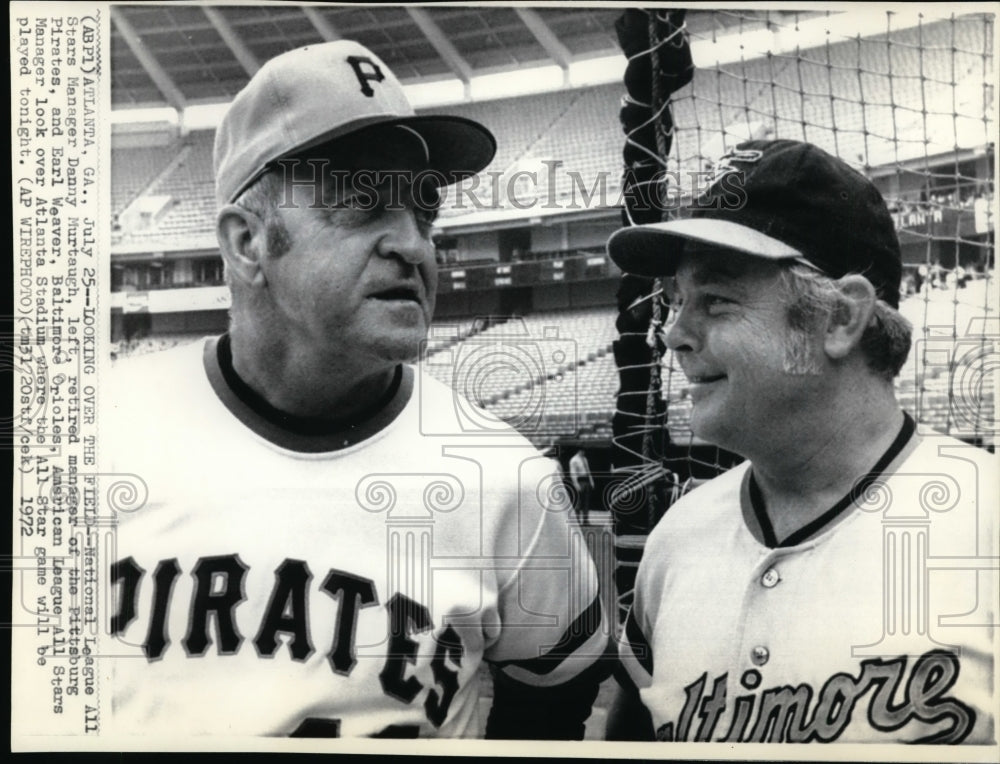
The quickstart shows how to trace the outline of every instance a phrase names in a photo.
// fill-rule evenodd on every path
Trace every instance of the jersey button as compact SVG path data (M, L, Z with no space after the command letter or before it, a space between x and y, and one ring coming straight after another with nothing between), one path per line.
M768 662L769 658L769 651L767 647L763 646L756 646L751 651L751 659L754 664L758 666L762 666Z
M773 588L780 581L780 577L777 571L773 568L770 568L764 572L761 578L761 583L764 588Z

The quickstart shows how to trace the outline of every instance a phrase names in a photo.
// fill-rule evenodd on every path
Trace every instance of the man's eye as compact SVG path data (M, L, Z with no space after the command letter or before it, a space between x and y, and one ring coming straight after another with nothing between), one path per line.
M372 209L376 206L374 200L358 194L348 197L340 202L338 206L345 209L364 210L368 210Z
M329 206L330 220L335 222L339 225L351 228L362 227L375 219L383 212L383 205L378 197L362 192L346 196Z
M343 213L347 213L351 220L377 210L377 200L359 195L351 195L336 202L330 206L331 212L335 214L340 213L338 217L342 217Z
M414 214L415 218L420 225L427 227L432 227L434 224L438 216L438 210L436 209L421 207L414 207Z
M709 310L724 308L732 304L733 301L720 295L710 295L712 294L704 296L703 300L705 307Z

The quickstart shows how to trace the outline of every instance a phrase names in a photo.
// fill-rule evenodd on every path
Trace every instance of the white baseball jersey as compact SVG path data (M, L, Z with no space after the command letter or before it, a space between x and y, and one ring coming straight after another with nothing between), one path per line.
M619 655L649 712L659 740L734 742L995 742L995 697L997 485L996 461L987 453L948 437L910 435L905 427L878 472L873 474L805 536L785 544L761 543L769 525L754 495L751 464L744 463L690 493L670 508L648 538Z
M115 733L174 737L192 734L298 736L468 736L478 734L479 667L485 659L520 682L542 687L564 683L592 665L608 641L592 562L579 535L566 522L568 510L546 500L558 492L559 468L511 430L491 438L461 432L452 390L401 365L392 392L374 416L320 432L307 423L275 424L234 393L231 367L219 363L219 341L213 339L125 363L112 400L118 422L101 447L113 454L115 472L138 484L146 499L140 509L119 512L116 545L106 567L111 593L113 728Z

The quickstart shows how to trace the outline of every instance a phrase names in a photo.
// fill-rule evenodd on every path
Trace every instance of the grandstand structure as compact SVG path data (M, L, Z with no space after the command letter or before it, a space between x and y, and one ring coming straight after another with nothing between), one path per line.
M539 445L587 442L595 453L607 448L618 380L613 355L616 289L621 275L605 255L604 244L621 220L622 131L617 117L623 89L619 78L587 85L572 81L574 68L597 60L617 74L625 67L614 37L615 8L294 7L117 6L113 10L113 104L117 109L169 105L180 114L193 105L230 100L262 60L291 47L340 36L356 38L379 54L417 94L457 86L455 102L418 109L462 115L486 123L498 137L499 151L490 168L446 196L436 238L440 271L437 316L421 362L429 372L520 429ZM675 131L669 165L678 207L703 185L714 158L746 137L794 138L815 142L871 176L885 196L897 223L906 271L902 309L915 326L916 346L898 383L901 400L923 425L992 447L996 436L995 367L1000 329L994 275L995 68L992 14L889 14L871 8L831 11L689 10L686 23L696 67L693 80L672 101ZM215 243L211 129L190 129L180 122L122 123L112 137L112 340L118 356L154 350L225 329L229 300ZM530 67L562 71L550 91L497 97L476 96L476 81ZM687 426L690 401L668 355L664 385L671 442L697 446Z

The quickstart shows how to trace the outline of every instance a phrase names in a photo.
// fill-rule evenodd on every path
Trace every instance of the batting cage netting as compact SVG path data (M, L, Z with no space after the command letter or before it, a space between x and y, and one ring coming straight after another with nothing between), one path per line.
M811 141L869 176L885 197L898 229L904 272L900 311L914 325L912 350L896 383L898 398L924 431L939 431L988 448L997 446L1000 326L995 275L995 15L972 4L838 5L826 10L747 10L731 8L629 10L592 4L541 9L443 6L423 9L450 33L478 72L500 68L516 86L473 98L470 90L460 102L420 109L422 114L452 113L487 124L497 134L497 158L462 192L446 192L435 242L440 272L435 322L421 360L422 370L457 390L456 413L470 433L491 429L499 418L563 461L578 449L587 451L596 485L581 502L567 480L552 480L561 502L597 510L583 521L605 592L615 590L623 616L648 531L681 495L741 460L692 436L687 382L662 341L672 316L656 281L620 272L608 262L604 245L616 227L677 217L694 195L708 186L718 159L746 139L790 139ZM205 331L226 331L228 299L216 247L212 163L213 130L192 130L170 145L142 146L125 130L113 154L112 313L112 355L124 357L202 338ZM409 14L386 5L360 11L325 9L348 33L373 34L391 63L420 59L417 41L386 43L380 30L387 24L402 39ZM536 89L531 70L513 72L511 62L538 62L518 30L536 40L540 20L564 36L545 50L563 78ZM135 23L204 22L197 7L120 11ZM141 69L122 37L119 73ZM121 102L147 97L119 78L115 87ZM420 87L437 90L444 61L429 62L430 80ZM599 76L572 81L573 66L596 64ZM303 15L298 45L314 39L309 20ZM245 15L267 25L268 10L248 8ZM629 63L620 80L621 51Z
M913 325L913 347L897 383L898 399L920 425L992 449L996 444L998 413L994 394L1000 361L994 246L995 100L994 15L987 13L952 14L947 6L889 13L869 8L834 12L661 10L626 12L615 28L629 62L621 117L625 140L624 225L673 218L710 175L714 160L746 139L778 138L809 141L836 155L870 177L884 195L897 226L905 266L900 310ZM615 517L616 575L620 617L624 614L646 534L672 502L696 484L732 466L739 458L698 442L688 428L690 405L684 377L660 338L670 316L656 281L624 274L618 296L620 336L614 347L621 385L614 417L613 460L623 479L611 486L608 500Z

